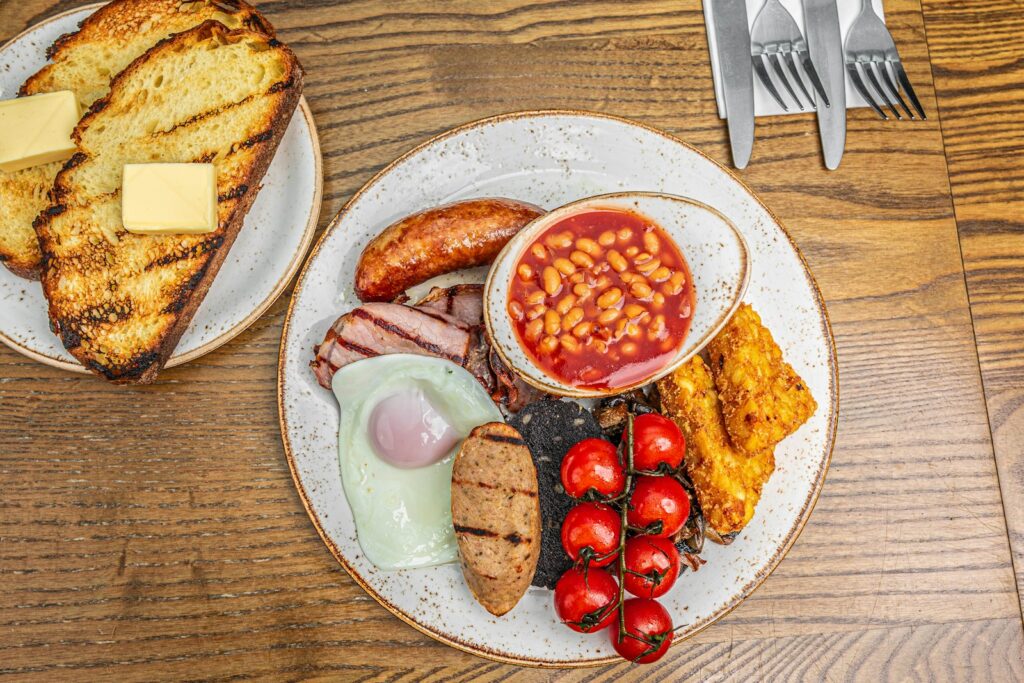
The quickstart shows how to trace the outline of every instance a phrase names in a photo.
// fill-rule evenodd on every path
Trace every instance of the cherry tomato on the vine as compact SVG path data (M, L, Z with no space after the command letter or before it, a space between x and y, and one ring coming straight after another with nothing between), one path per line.
M627 660L638 663L649 663L660 659L668 649L674 636L671 617L667 610L656 600L641 598L634 598L625 601L623 605L625 632L620 632L617 619L610 631L611 642L618 654Z
M657 598L668 592L674 584L680 572L680 553L669 539L643 535L628 539L625 545L625 573L623 582L625 589L634 595L646 598Z
M588 438L573 445L565 455L561 464L561 481L567 495L578 499L593 491L600 496L613 497L623 492L625 484L625 474L619 459L616 447L607 440L596 438Z
M633 462L635 470L654 471L663 463L670 469L678 468L683 462L686 446L685 438L679 427L670 419L655 413L650 413L637 416L634 421L634 457ZM625 431L622 439L626 438Z
M604 566L609 564L617 557L621 536L621 515L608 505L586 502L573 507L566 516L561 529L561 542L566 553L575 561L584 560L591 566Z
M617 617L617 611L614 606L618 596L618 584L611 574L604 570L591 567L586 571L577 567L573 567L561 576L554 589L554 602L557 615L568 627L577 632L590 633L603 629L612 623Z
M646 529L648 534L659 537L670 537L681 529L689 516L690 508L689 498L682 484L672 476L639 476L631 496L627 518L629 525L635 528Z

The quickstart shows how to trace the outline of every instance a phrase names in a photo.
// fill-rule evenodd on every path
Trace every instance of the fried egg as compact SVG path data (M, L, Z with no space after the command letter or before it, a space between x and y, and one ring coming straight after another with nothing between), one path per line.
M396 353L367 359L343 367L333 376L332 387L340 405L339 458L343 488L354 518L358 541L367 559L380 569L391 570L432 566L457 561L458 551L451 518L451 475L455 455L462 440L478 425L503 419L499 411L475 377L463 368L443 359Z

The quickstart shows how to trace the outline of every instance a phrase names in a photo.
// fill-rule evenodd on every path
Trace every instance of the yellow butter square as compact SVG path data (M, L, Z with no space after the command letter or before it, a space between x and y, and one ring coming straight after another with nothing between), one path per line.
M216 230L218 226L216 172L214 164L188 163L153 163L149 164L128 164L124 166L122 189L122 221L126 231L144 234L204 233Z
M70 137L81 116L76 95L69 90L43 94L0 101L0 171L10 173L35 166L66 159L74 153L76 148Z

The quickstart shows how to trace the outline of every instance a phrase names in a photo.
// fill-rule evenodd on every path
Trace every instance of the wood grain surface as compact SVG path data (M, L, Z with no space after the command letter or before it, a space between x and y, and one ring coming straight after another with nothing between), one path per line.
M321 544L293 488L280 443L275 401L277 352L286 297L236 340L198 361L168 371L151 387L125 388L47 368L0 347L0 672L18 680L232 680L245 678L370 681L763 679L1020 680L1024 677L1024 634L1004 511L1020 548L1022 389L1020 190L1020 50L1012 50L1014 0L946 1L886 0L887 19L930 119L924 123L882 123L866 110L851 111L846 157L837 173L824 171L811 114L758 121L753 161L741 175L783 220L804 252L827 300L839 350L841 399L839 436L824 491L799 541L769 580L736 610L650 667L545 672L500 665L440 645L398 621L354 584ZM715 111L700 2L507 0L468 2L298 0L259 3L307 70L307 94L321 132L326 180L323 225L373 172L433 134L485 115L530 108L579 108L627 116L666 129L728 164L728 136ZM0 39L77 2L0 0ZM979 44L986 33L1007 48ZM933 71L944 90L936 102Z
M999 0L973 3L926 2L927 29L934 73L941 92L938 99L946 154L993 440L1018 584L1018 595L1024 595L1024 4L1018 0Z

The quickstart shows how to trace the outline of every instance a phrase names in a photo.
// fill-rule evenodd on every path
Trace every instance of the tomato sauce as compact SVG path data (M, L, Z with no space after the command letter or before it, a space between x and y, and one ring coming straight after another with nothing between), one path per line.
M685 340L696 300L689 269L680 249L661 227L637 213L605 208L577 213L553 224L522 252L511 279L508 311L521 346L544 373L567 384L581 388L610 390L631 385L650 377L667 364Z

